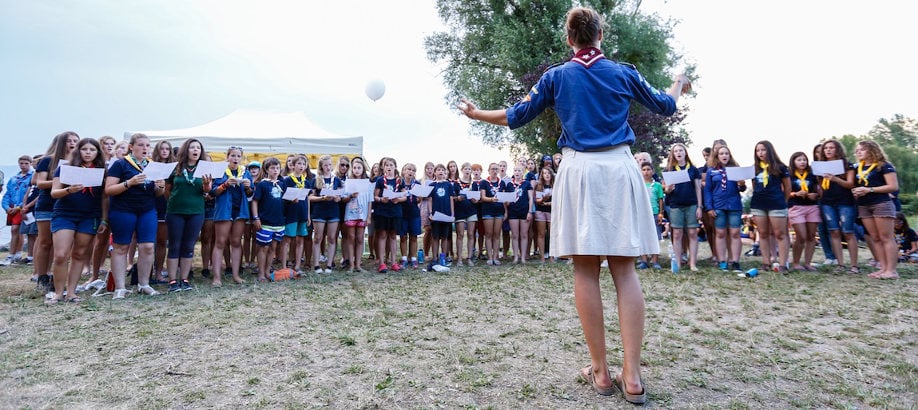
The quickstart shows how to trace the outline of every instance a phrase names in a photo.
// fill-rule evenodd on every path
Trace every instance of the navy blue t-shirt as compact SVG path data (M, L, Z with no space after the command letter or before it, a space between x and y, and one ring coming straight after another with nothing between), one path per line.
M284 200L284 209L285 223L288 224L296 222L307 222L309 217L310 207L308 198L295 203L292 201ZM302 178L303 188L308 189L314 189L315 180L303 175ZM297 188L296 182L294 180L290 175L286 177L282 178L285 188Z
M502 180L496 183L491 182L486 179L483 179L473 184L473 190L481 190L485 191L481 199L488 198L493 198L497 192L505 192L506 187L506 183ZM504 204L499 202L481 202L481 212L483 216L499 217L503 217L505 210Z
M258 211L258 216L263 225L278 227L285 225L284 206L282 198L284 191L286 187L283 181L277 181L275 182L264 179L256 184L252 200L257 201Z
M312 203L310 212L313 219L318 219L327 221L334 219L340 219L340 207L338 202L330 201L318 201ZM334 176L327 178L323 178L324 186L327 189L341 189L343 186L343 182L338 178ZM316 189L315 195L321 195L320 190Z
M115 210L140 214L155 209L155 185L154 181L147 180L144 183L132 186L122 193L111 197L110 205L110 209ZM113 163L109 169L106 178L111 177L117 177L120 184L143 172L137 169L124 158Z
M374 216L394 218L402 218L402 206L389 200L388 202L374 201L372 206ZM400 178L391 179L384 177L378 177L375 183L374 197L382 197L382 190L386 189L397 192L403 192L405 187Z
M512 219L525 219L528 212L530 212L530 204L528 192L533 189L529 181L524 181L520 184L516 184L513 182L508 182L505 186L502 192L516 192L516 201L509 203L507 207L508 211L508 217Z
M672 192L666 194L664 202L671 207L680 208L699 204L699 199L696 195L695 186L696 181L701 181L701 172L694 165L688 164L687 172L688 172L689 181L675 184Z
M50 188L48 189L39 189L38 199L34 210L37 212L49 212L53 211L55 200L50 195ZM36 175L41 172L46 172L53 177L55 170L51 169L50 165L52 160L52 156L44 156L36 166L35 171ZM49 178L46 180L50 180L53 178ZM41 180L36 182L42 182Z
M82 218L101 218L101 203L103 195L103 186L85 188L79 192L74 192L56 200L54 204L53 211L53 216L60 216ZM54 177L60 177L60 167L54 173Z
M851 190L843 187L837 183L830 183L828 190L823 187L820 203L827 205L845 205L854 206L854 198L851 192ZM850 170L855 170L854 164L846 163L845 168L846 173ZM845 180L846 174L839 174L838 177ZM822 183L823 178L819 177L818 180Z
M886 185L885 174L890 173L896 173L894 166L886 161L883 165L873 169L872 171L868 172L869 166L863 168L864 175L859 175L857 169L855 169L855 187L876 187ZM859 198L856 198L856 204L860 206L872 205L893 200L888 193L869 193Z
M438 181L432 183L433 189L430 194L432 211L431 216L435 212L439 212L446 215L453 216L453 209L451 206L451 199L455 194L455 188L452 182L446 181Z
M751 209L770 210L778 210L788 208L783 189L783 178L789 178L788 168L782 164L779 169L777 175L771 174L768 177L768 185L764 185L764 171L761 172L752 179L753 185L753 193L750 205Z
M454 205L456 219L464 219L477 214L477 207L464 195L459 195L459 191L470 188L472 184L471 182L467 183L460 181L454 182L454 190L456 198Z
M807 173L803 179L796 175L797 171L791 177L791 193L802 191L802 181L806 181L808 192L811 193L817 192L818 186L817 177L810 172ZM817 200L811 200L805 197L799 197L791 195L788 201L788 207L812 205L817 205Z
M409 193L406 198L406 201L401 203L402 207L402 217L407 219L420 217L420 210L419 206L420 198L414 195ZM421 185L420 181L414 180L411 182L405 184L405 191L410 190L413 186L417 185Z

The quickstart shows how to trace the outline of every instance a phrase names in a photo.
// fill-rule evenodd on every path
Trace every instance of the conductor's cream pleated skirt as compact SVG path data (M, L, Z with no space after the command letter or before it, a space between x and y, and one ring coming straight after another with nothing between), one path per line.
M581 152L568 148L561 149L563 155L552 194L552 206L550 236L550 255L556 257L567 257L576 255L623 256L636 256L659 253L660 248L648 193L639 169L627 144L622 144L600 152Z

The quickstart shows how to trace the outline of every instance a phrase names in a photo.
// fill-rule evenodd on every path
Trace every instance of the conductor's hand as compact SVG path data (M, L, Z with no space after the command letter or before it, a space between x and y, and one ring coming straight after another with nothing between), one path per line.
M463 112L468 118L473 119L477 119L474 117L474 113L478 108L471 102L463 98L457 106L457 108Z
M680 74L674 77L674 82L678 82L682 84L681 94L687 94L691 92L692 88L691 80L684 74Z

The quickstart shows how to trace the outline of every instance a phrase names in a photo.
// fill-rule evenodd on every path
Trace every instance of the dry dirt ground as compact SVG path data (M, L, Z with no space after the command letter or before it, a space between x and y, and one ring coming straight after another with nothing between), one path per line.
M0 267L0 408L437 408L632 408L619 397L599 397L575 375L589 360L574 306L570 264L543 265L459 268L447 273L406 272L387 275L336 273L277 283L234 285L213 289L197 277L195 291L150 296L130 295L125 301L89 297L84 303L47 306L29 279L30 267ZM642 373L649 393L649 408L914 408L918 394L918 265L902 266L900 280L880 281L848 274L816 273L764 273L753 280L718 271L707 262L700 273L674 275L666 271L640 271L648 308ZM604 276L608 340L612 368L620 366L621 355L613 287L609 275ZM743 259L748 268L760 262Z

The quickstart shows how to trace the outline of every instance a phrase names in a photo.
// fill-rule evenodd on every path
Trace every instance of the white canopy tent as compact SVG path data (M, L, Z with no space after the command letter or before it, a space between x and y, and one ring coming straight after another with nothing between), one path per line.
M165 140L177 147L190 138L195 138L201 141L206 151L216 160L224 159L228 147L242 147L246 161L259 160L271 156L279 158L283 162L287 154L306 154L312 166L316 165L319 156L326 154L336 157L342 155L362 155L363 143L363 136L344 137L333 134L317 126L302 112L283 113L249 110L236 110L228 115L205 124L190 128L167 130L139 131L128 131L123 134L126 140L137 132L145 134L154 142Z

